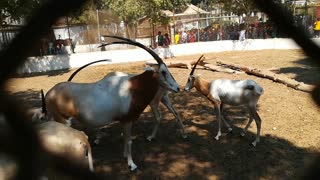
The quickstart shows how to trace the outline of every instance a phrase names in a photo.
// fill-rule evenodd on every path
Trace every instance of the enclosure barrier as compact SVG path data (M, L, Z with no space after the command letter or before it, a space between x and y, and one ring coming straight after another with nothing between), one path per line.
M153 57L141 49L128 49L118 50L108 49L111 46L107 47L107 51L98 51L94 52L60 55L56 55L36 57L29 57L27 61L18 69L18 74L41 72L45 72L54 70L69 69L80 67L86 64L97 60L106 59L111 59L111 62L99 63L100 64L104 64L123 63L149 60ZM291 39L283 38L276 38L272 39L247 39L244 41L234 41L228 40L222 41L200 42L183 44L173 45L169 48L175 56L179 56L195 54L200 54L217 52L230 51L255 50L278 49L297 49L301 48ZM164 56L164 52L163 48L158 48L154 50L162 57ZM320 38L311 39L318 44L320 44Z

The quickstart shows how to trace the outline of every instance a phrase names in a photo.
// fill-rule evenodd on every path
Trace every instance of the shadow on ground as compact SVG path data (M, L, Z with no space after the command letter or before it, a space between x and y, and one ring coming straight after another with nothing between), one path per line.
M102 173L107 179L199 179L208 179L217 177L221 179L290 179L297 176L305 166L306 162L311 159L320 154L313 150L301 148L284 139L269 134L261 137L261 143L255 148L249 144L254 140L256 134L248 132L245 137L240 137L241 129L234 124L234 131L230 134L226 134L226 127L223 131L223 135L219 142L213 139L217 129L217 123L214 116L210 113L211 107L202 103L197 99L202 98L200 94L195 92L188 93L189 102L185 104L185 94L181 94L173 98L173 102L179 110L178 106L183 106L185 111L193 116L183 116L186 127L199 130L188 132L188 139L182 139L177 130L178 129L173 117L166 109L161 108L164 118L160 126L156 139L151 142L147 142L145 137L151 133L153 125L153 115L149 112L144 113L135 124L133 130L133 159L140 169L135 173L130 173L129 169L126 164L126 160L122 157L123 147L123 140L121 136L122 129L120 124L115 124L110 127L105 129L106 136L101 140L101 144L93 148L95 163L98 172ZM247 121L247 117L241 117L246 113L238 109L231 113L230 116L238 116L240 121ZM198 110L203 108L203 112ZM210 119L207 121L202 119Z
M55 70L44 72L27 73L19 74L14 74L10 77L15 78L24 78L28 77L45 76L49 76L47 77L62 75L70 72L72 70L68 69L63 69L61 70Z
M280 73L288 74L289 73L295 74L295 75L294 79L297 81L306 83L307 84L315 85L319 83L320 81L320 68L313 60L309 58L304 58L306 59L301 59L296 61L296 65L297 64L301 65L298 67L297 66L293 67L285 67L280 69Z
M29 90L25 91L22 91L14 93L11 93L12 96L18 100L21 104L22 105L29 108L38 107L36 108L41 107L41 96L40 91Z
M188 95L181 93L171 96L172 101L177 110L184 109L183 113L180 111L187 129L191 129L188 133L188 138L184 139L179 135L177 123L175 123L173 115L166 109L161 106L163 117L155 140L151 142L146 141L146 136L150 134L154 123L152 112L147 112L143 113L138 122L134 123L133 134L133 143L132 148L133 158L139 169L136 173L131 173L122 155L123 149L122 128L119 123L115 123L104 129L106 135L98 146L93 146L94 164L98 173L103 175L107 179L208 179L212 178L227 179L290 179L300 174L305 166L307 162L320 155L316 150L301 148L282 138L268 134L261 137L261 141L255 149L251 144L255 137L255 133L248 132L245 137L240 137L241 129L236 125L244 123L248 120L248 115L241 107L234 110L226 109L230 117L234 120L229 123L233 125L233 133L226 133L226 127L223 128L223 134L219 142L213 139L217 130L217 124L212 110L212 106L204 102L202 95L192 90ZM39 95L39 92L30 90L11 94L25 104L32 107L40 107L41 103Z

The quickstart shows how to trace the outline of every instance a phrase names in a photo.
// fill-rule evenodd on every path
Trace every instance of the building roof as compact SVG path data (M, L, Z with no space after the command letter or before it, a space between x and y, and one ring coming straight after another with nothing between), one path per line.
M188 8L181 14L193 14L204 13L208 13L206 11L192 4L188 4Z
M162 10L161 12L166 16L170 17L173 16L173 12L172 12L169 10Z
M196 14L203 14L210 13L192 4L187 4L188 7L187 8L184 12L176 14L175 14L169 10L162 10L162 13L168 17L179 16L193 15Z

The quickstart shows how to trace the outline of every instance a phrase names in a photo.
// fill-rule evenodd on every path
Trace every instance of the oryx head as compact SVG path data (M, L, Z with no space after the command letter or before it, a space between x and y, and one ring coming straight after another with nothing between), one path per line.
M197 65L200 61L204 55L202 55L195 64L191 71L189 75L188 80L185 87L185 91L189 91L194 87L194 83L195 79L194 72Z
M160 84L163 88L171 91L176 92L180 91L178 83L175 80L167 67L160 57L153 51L142 44L123 37L113 36L106 35L103 37L109 37L122 40L122 41L111 42L111 43L101 45L100 47L113 44L128 44L132 45L137 46L145 50L150 54L151 54L158 64L158 68L154 68L154 72L159 73Z

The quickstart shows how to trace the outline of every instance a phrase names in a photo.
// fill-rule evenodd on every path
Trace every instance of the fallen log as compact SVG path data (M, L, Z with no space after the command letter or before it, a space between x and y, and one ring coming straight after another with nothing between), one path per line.
M226 68L224 68L220 66L215 65L207 63L203 63L205 62L201 63L198 65L205 67L203 68L208 69L214 71L228 73L230 74L239 73L239 71L234 70Z
M203 66L203 69L205 69L213 71L228 73L232 74L235 73L239 73L239 71L232 70L227 68L222 68L224 67L219 66L204 62L205 58L204 56L199 62L199 66ZM168 68L169 67L182 68L186 68L191 69L191 67L195 64L197 60L167 60L169 61L165 61L165 62ZM147 60L146 65L152 66L153 65L157 65L157 62L153 60L152 61L148 61Z
M230 63L229 63L218 61L217 63L218 65L223 67L232 69L236 70L240 70L243 71L248 74L269 79L279 83L285 84L285 85L294 89L306 92L312 92L315 87L316 86L305 84L303 83L287 77L283 75L277 74L274 73L268 70L261 70L256 68L246 67Z
M165 64L168 66L166 67L171 67L186 68L191 69L192 66L196 63L197 59L195 60L169 60L165 61ZM153 60L152 61L148 61L147 60L146 65L152 66L153 65L157 65L157 62ZM205 57L204 57L198 62L201 63L205 60Z

